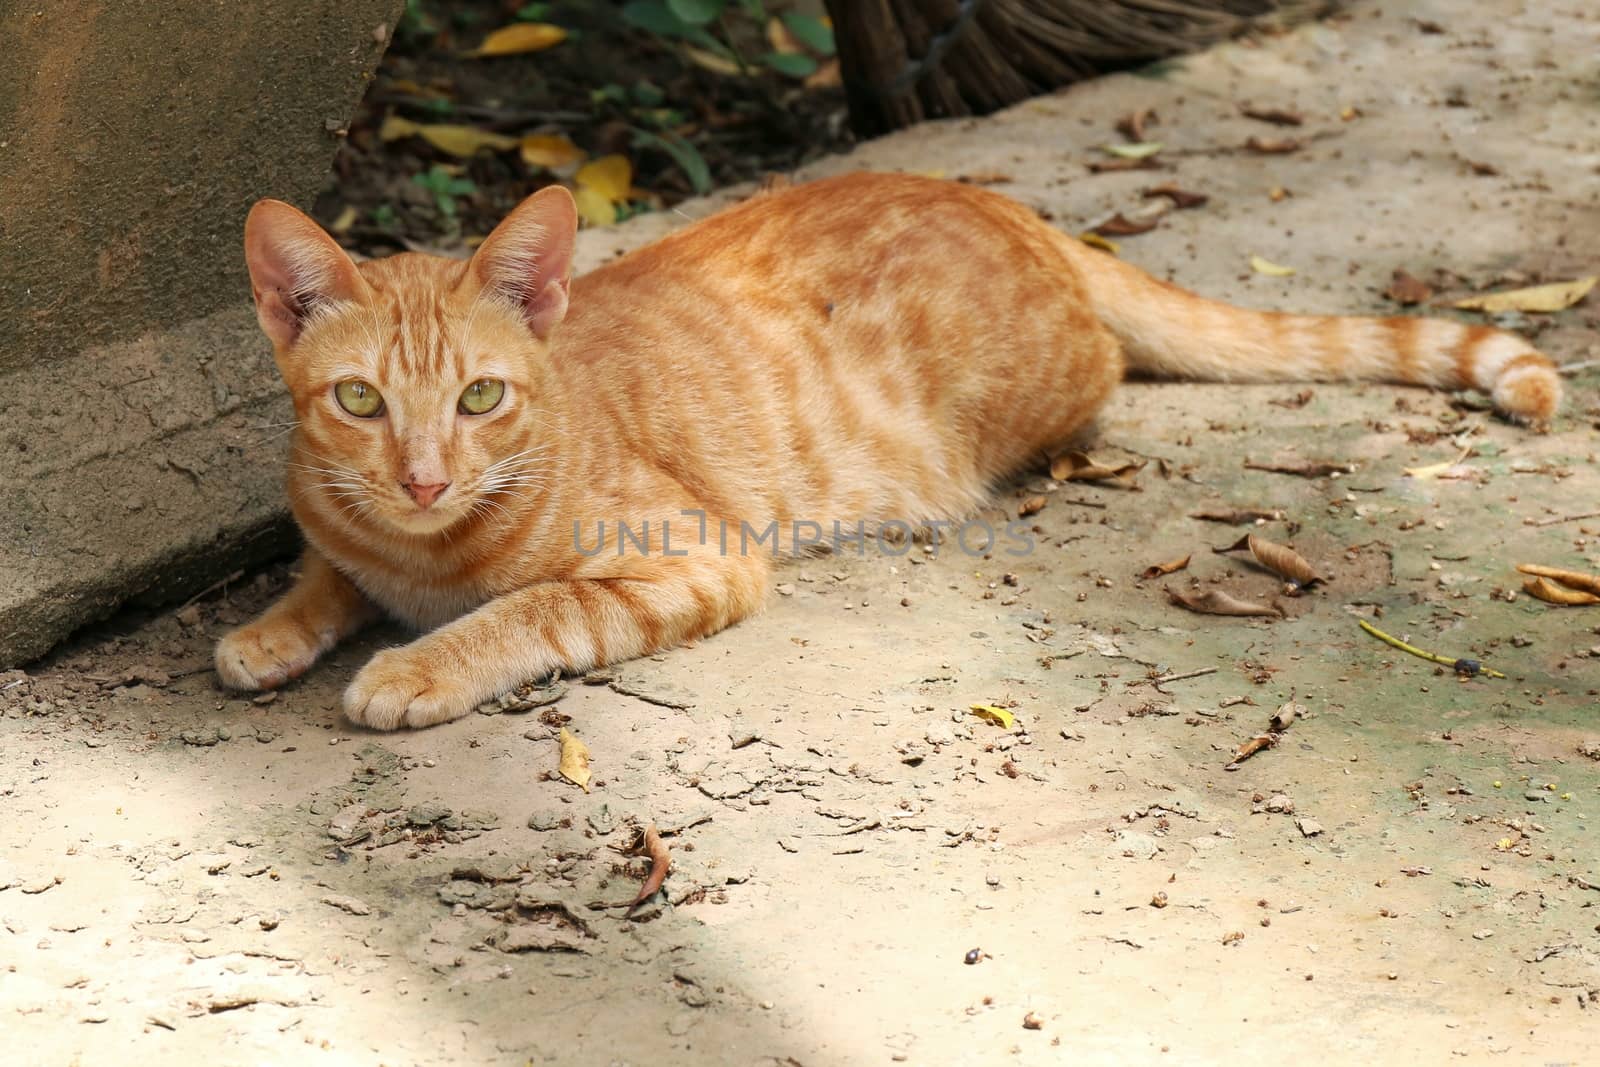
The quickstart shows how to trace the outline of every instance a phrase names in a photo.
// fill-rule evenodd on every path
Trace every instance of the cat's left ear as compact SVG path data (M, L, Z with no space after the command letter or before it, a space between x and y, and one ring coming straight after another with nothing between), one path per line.
M530 330L541 340L547 339L566 313L578 219L572 195L562 186L550 186L528 197L503 220L484 241L472 258L470 276L477 284L518 306Z

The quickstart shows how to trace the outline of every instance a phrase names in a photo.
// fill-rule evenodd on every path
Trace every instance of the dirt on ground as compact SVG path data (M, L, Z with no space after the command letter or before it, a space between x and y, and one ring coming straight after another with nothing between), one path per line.
M107 626L0 682L0 799L11 831L0 854L0 1016L18 1062L575 1063L1005 1063L1586 1062L1600 1028L1600 852L1589 829L1600 810L1600 607L1555 607L1525 593L1518 562L1600 572L1600 377L1593 295L1569 312L1503 317L1569 366L1567 410L1546 434L1496 421L1479 398L1383 386L1127 385L1085 446L1122 480L1062 481L1032 470L981 516L997 528L1026 510L1032 551L959 539L803 560L784 568L765 614L692 647L510 694L458 722L414 733L370 734L339 717L340 691L372 652L409 636L387 628L350 643L284 692L252 699L219 691L209 665L214 640L282 591L286 567L242 577L192 603ZM1440 2L1392 15L1358 3L1349 19L1194 59L1163 80L1111 78L988 120L912 130L810 173L874 166L980 174L1075 229L1140 206L1143 186L1170 180L1213 199L1118 240L1123 254L1215 295L1261 306L1380 312L1397 267L1435 287L1431 311L1471 291L1593 274L1593 250L1572 240L1594 221L1592 157L1579 150L1597 105L1561 78L1593 53L1594 13ZM1152 106L1164 125L1163 173L1091 170L1120 119ZM1306 112L1302 149L1262 156L1238 147L1269 124L1238 114L1239 101ZM1248 534L1294 549L1323 581L1290 585L1233 545ZM638 839L653 824L672 861L662 889L630 908L651 867ZM1262 618L1199 614L1180 605L1221 591L1265 608ZM563 730L588 746L588 791L559 773ZM1431 654L1474 661L1459 672L1383 643L1361 621ZM618 248L667 223L644 218L617 233ZM1297 275L1252 270L1252 253Z

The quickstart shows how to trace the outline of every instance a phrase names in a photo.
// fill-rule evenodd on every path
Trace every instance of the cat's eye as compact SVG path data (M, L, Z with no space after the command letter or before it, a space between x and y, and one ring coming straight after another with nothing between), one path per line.
M382 396L373 385L358 379L350 379L339 382L335 387L335 396L340 406L351 415L363 418L375 417L382 412L384 404Z
M462 393L459 402L459 408L463 413L477 415L484 414L494 409L500 402L504 394L504 383L496 379L481 379L470 384Z

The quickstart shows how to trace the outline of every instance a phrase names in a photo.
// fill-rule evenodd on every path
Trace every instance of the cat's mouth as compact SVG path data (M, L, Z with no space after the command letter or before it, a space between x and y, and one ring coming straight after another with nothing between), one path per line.
M464 517L469 509L461 507L459 498L446 502L439 502L425 507L408 498L388 509L385 518L392 525L404 532L414 534L431 534L440 532L454 525Z

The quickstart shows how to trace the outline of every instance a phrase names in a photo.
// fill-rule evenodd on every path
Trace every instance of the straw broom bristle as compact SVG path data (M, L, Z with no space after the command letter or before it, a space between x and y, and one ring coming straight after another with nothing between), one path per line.
M833 20L854 127L862 134L875 134L930 118L982 114L1085 77L1197 49L1258 29L1280 26L1326 14L1337 6L1339 0L826 0Z

